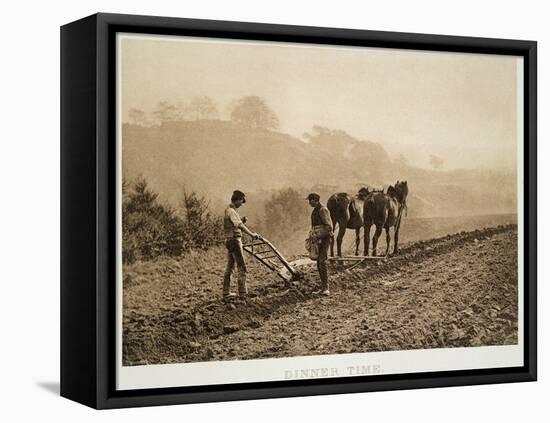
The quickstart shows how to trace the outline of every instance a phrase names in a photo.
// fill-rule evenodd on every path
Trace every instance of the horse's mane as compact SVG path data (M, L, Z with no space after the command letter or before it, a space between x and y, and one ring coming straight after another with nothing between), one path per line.
M362 194L364 196L369 196L374 193L381 192L383 192L383 189L372 189L372 190L367 187L361 187L363 188L359 189L358 194Z
M395 198L401 202L405 201L408 195L408 189L407 182L405 181L397 181L395 185L390 185L387 190L387 195L393 198Z
M387 195L393 198L397 197L397 188L396 190L395 186L389 186L386 193Z

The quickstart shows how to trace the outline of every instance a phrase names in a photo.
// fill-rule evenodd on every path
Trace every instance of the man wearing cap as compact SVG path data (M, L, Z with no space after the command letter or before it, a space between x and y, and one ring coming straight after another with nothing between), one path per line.
M239 299L245 299L247 294L246 277L247 268L244 259L242 243L242 231L257 239L257 234L251 231L245 226L246 218L241 219L237 211L240 206L246 202L244 193L236 189L232 195L231 202L225 210L224 217L224 225L225 243L227 250L227 264L223 282L223 297L225 301L237 295L230 292L231 276L236 263L237 267L237 276Z
M314 241L316 240L319 244L319 252L317 260L317 266L321 281L321 290L314 292L315 294L330 295L328 280L327 259L328 261L328 249L330 244L330 240L332 236L332 222L328 208L320 202L320 196L316 193L310 193L306 198L313 209L311 216L312 234Z

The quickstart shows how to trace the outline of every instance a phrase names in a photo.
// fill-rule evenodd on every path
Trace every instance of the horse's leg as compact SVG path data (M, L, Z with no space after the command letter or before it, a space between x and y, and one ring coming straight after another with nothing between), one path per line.
M369 254L370 237L370 233L372 222L370 219L365 219L364 224L364 256L368 256Z
M393 254L398 254L398 241L400 224L397 224L394 229L394 247Z
M341 220L339 223L339 229L337 239L337 253L338 257L342 257L342 244L343 240L346 230L347 222Z
M359 255L360 239L360 227L359 227L355 229L356 234L355 243L355 255L357 256Z
M386 237L387 246L385 255L387 256L389 252L391 238L390 233L390 228L391 227L387 226L385 227Z
M330 253L331 257L334 257L334 238L335 237L331 236L330 241ZM333 222L333 234L335 230L335 228L337 223L335 219Z
M375 233L373 237L373 256L376 256L376 251L378 240L381 234L382 230L382 226L377 224Z

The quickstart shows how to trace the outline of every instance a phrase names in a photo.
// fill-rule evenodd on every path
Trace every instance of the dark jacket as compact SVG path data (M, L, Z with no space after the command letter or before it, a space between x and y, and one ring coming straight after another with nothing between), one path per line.
M313 209L311 216L311 220L312 228L317 238L324 238L332 235L332 222L328 208L320 203Z

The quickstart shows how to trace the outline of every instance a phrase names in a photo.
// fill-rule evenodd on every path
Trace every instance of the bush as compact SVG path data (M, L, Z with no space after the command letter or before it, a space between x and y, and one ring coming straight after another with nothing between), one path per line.
M122 217L123 225L123 260L126 264L138 260L149 260L162 255L176 256L182 254L184 246L185 225L182 219L178 218L171 207L161 204L157 200L158 195L149 188L145 179L139 178L129 186L124 182L123 187Z
M265 229L268 237L274 241L285 241L295 233L301 231L305 228L309 227L309 217L311 212L307 203L299 192L291 188L281 190L270 199L265 205Z
M209 211L209 202L203 197L198 196L195 192L190 193L184 192L183 206L185 215L185 249L195 248L202 249L206 249L221 242L223 239L222 227L223 229L223 218L215 216Z
M195 248L206 249L222 241L222 218L211 215L208 202L203 198L194 193L184 193L183 209L181 213L169 206L162 204L158 201L158 194L152 191L144 178L140 177L130 184L123 182L122 220L123 224L123 263L131 263L137 260L150 260L160 256L178 256L191 249Z

